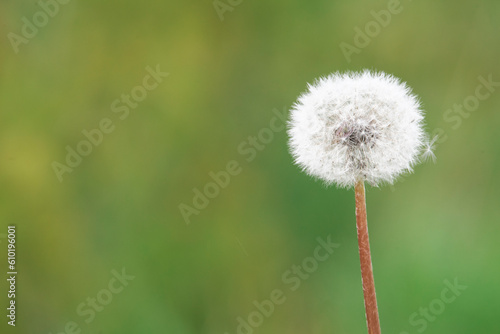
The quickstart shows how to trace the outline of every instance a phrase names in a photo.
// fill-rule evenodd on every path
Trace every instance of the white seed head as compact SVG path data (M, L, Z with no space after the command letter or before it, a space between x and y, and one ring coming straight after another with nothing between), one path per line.
M359 73L335 73L308 85L308 91L301 95L291 109L288 132L290 149L296 163L307 173L323 180L328 184L336 183L339 187L353 187L357 181L366 181L374 186L384 183L391 183L401 174L412 171L412 167L418 162L418 156L421 150L425 136L423 129L423 114L418 100L409 87L398 79L382 72L371 72L366 70Z

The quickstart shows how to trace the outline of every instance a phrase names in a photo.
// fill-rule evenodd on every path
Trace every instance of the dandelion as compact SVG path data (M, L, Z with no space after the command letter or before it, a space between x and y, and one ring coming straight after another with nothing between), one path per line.
M356 214L361 270L368 330L369 334L380 334L380 328L368 235L364 182L376 187L385 183L391 184L402 174L410 172L419 159L419 155L425 146L424 142L426 135L423 129L423 113L418 99L407 85L391 75L380 72L365 71L358 73L336 73L320 79L313 84L308 85L308 91L301 95L291 110L288 133L290 150L296 163L308 174L324 181L327 185L335 184L339 187L355 189ZM425 152L432 152L435 139L427 144ZM426 156L433 157L433 153L427 153Z

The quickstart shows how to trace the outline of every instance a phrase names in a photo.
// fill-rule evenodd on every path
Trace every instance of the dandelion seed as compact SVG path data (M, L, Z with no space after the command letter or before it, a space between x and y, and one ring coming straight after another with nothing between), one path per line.
M431 161L436 164L437 158L434 152L436 148L436 143L438 139L438 135L437 135L430 140L428 140L424 145L424 147L422 152L421 157L424 162Z

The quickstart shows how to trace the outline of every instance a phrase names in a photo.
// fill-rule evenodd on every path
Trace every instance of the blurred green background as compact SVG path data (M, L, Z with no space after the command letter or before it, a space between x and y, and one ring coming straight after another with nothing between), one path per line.
M6 226L17 225L17 327L6 326L7 282L0 280L1 333L78 333L68 322L75 322L82 333L144 333L209 334L238 333L238 317L246 318L256 310L254 303L269 299L273 289L282 290L287 300L251 331L255 333L366 333L355 224L353 191L327 187L305 175L291 162L285 130L276 131L253 157L240 151L250 147L249 136L263 135L278 111L284 113L313 79L338 70L380 69L406 80L420 98L426 111L427 131L442 134L436 149L437 163L425 163L391 187L367 188L368 217L381 322L383 333L500 333L497 320L500 308L499 185L498 134L500 91L497 87L469 113L446 112L456 104L463 104L481 83L479 76L500 82L500 1L402 1L388 23L371 32L370 42L347 60L340 48L342 42L355 46L355 30L375 20L373 14L391 6L391 1L220 1L221 19L212 1L86 1L60 3L58 11L30 38L13 48L12 33L22 37L23 17L33 23L33 16L43 9L36 1L1 1L0 6L0 150L0 270L6 273ZM73 150L85 138L81 131L94 129L107 117L115 128L59 183L52 162L65 163L68 144ZM194 189L202 190L211 181L210 172L218 173L235 159L241 171L186 223L180 205L193 206ZM340 246L292 292L281 276L312 255L320 239L329 237ZM169 74L123 121L110 105L142 84L149 67L157 67ZM135 278L109 301L109 285L113 270L123 271ZM439 302L447 279L468 287L450 304ZM102 300L94 319L78 314L77 308L96 296ZM428 318L420 313L431 306Z

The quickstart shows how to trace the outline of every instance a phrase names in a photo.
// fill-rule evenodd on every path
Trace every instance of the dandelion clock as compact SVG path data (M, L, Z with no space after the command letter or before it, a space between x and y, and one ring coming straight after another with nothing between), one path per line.
M363 289L368 330L369 334L380 334L380 328L368 234L364 186L365 182L373 186L384 184L392 184L398 176L411 171L424 147L426 135L423 130L423 115L418 98L413 94L408 86L393 76L380 72L365 71L358 73L336 73L320 79L313 84L308 84L308 90L300 96L291 110L288 130L290 151L297 165L308 174L324 181L327 185L334 184L342 188L354 188L355 194L357 229Z

